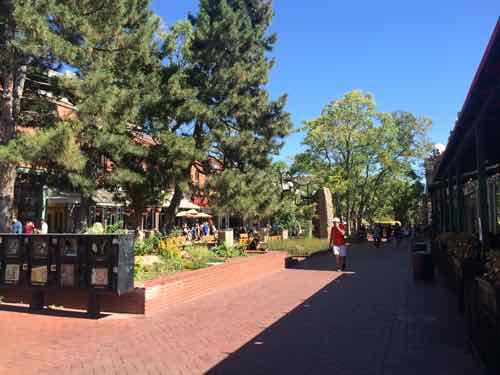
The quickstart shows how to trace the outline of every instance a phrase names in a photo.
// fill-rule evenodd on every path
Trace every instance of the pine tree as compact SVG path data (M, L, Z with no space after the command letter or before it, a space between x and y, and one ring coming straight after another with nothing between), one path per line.
M202 172L206 174L218 174L218 170L214 171L212 165L222 165L225 171L223 179L239 179L238 173L227 172L233 170L248 174L270 166L272 155L276 155L282 147L282 140L289 133L291 126L289 114L284 111L286 95L274 100L270 99L266 87L270 70L275 62L267 57L276 41L276 35L268 35L268 30L273 14L271 2L262 0L201 0L199 14L188 17L192 26L182 58L181 64L173 64L177 69L173 75L170 66L168 83L177 90L168 90L169 102L184 108L184 114L172 123L176 132L193 138L199 156L205 161ZM182 192L178 183L174 195L179 202ZM183 176L188 177L189 170Z
M0 45L2 49L0 72L3 94L0 123L1 160L0 171L4 177L0 182L0 225L4 227L11 211L17 163L21 162L33 165L42 161L47 171L63 182L82 192L84 197L81 212L82 219L86 218L89 199L97 187L110 187L118 181L122 183L140 178L136 171L129 169L124 161L132 155L138 157L144 154L145 146L136 143L137 133L142 132L142 126L135 128L141 117L141 107L156 94L151 72L157 69L158 57L154 37L159 25L158 20L149 9L149 0L102 0L98 2L90 0L5 0L0 7ZM17 136L16 126L22 124L21 111L26 79L35 66L42 67L44 74L50 69L66 68L74 72L74 76L60 77L51 86L60 88L77 108L76 116L65 121L57 121L52 127L40 126L35 136ZM107 160L116 167L108 171L102 159Z

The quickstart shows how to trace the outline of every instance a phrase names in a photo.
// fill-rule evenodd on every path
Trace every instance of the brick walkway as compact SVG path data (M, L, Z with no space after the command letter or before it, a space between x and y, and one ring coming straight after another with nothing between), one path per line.
M462 321L456 312L455 300L436 284L415 284L410 276L407 250L388 247L377 249L362 245L351 248L349 267L354 272L341 275L333 271L333 261L331 255L322 255L302 264L301 269L285 270L251 283L211 294L172 308L160 309L149 317L112 316L96 321L84 319L78 315L61 317L29 314L21 311L0 310L0 374L198 374L208 372L214 374L380 374L413 374L438 375L481 374L479 367L467 351Z

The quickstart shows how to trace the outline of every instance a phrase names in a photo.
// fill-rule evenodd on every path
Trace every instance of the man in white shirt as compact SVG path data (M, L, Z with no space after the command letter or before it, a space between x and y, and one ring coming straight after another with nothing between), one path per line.
M41 220L41 234L47 234L48 232L48 224L43 220Z

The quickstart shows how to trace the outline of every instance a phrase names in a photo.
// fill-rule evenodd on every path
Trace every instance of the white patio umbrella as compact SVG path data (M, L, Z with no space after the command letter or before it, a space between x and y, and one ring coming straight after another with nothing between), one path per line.
M212 218L213 216L206 213L200 212L193 216L196 218Z
M192 210L182 211L178 213L177 213L176 217L196 217L196 216L198 213L198 211L191 209Z

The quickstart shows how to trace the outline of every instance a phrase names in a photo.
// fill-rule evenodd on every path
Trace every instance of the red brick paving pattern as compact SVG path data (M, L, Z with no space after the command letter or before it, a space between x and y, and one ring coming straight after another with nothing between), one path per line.
M463 323L456 314L454 301L440 287L414 284L409 277L407 253L401 249L384 248L377 250L362 245L351 250L350 267L356 272L337 280L339 274L331 271L333 264L331 255L317 257L302 266L307 269L285 270L250 283L202 297L155 313L148 317L112 316L96 321L72 317L57 317L0 310L0 374L200 374L208 371L215 374L385 374L419 374L432 375L479 374L478 365L467 353L463 331Z

